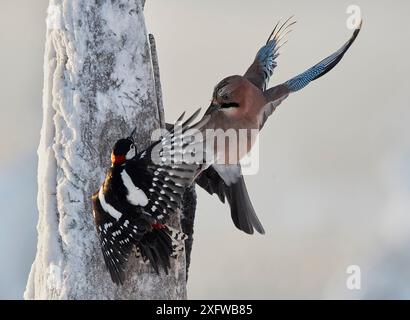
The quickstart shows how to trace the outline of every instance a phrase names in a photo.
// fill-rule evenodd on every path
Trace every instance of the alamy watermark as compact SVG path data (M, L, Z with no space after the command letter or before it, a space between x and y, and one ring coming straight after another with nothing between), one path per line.
M194 128L186 129L177 124L171 132L164 129L158 129L153 132L151 137L152 141L160 141L151 152L151 158L154 163L171 166L174 164L195 164L207 166L215 164L218 165L235 165L240 163L242 168L242 174L247 175L252 175L257 173L259 169L259 129L230 129L226 130L218 129L207 129L202 131Z
M350 15L349 16L346 22L346 25L348 29L353 30L358 28L362 20L361 8L357 5L349 5L346 10L346 13Z
M346 270L346 272L348 276L346 282L346 287L350 290L361 290L361 284L362 286L361 279L361 270L359 266L357 265L349 265Z

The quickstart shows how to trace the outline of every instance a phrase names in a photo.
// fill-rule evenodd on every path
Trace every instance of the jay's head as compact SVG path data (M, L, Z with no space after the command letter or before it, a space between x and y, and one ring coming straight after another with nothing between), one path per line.
M215 88L213 94L212 101L210 106L211 110L225 109L226 110L236 108L236 109L241 107L242 98L243 92L244 87L246 84L242 76L231 76L227 78L218 83L218 84Z
M112 151L111 155L111 159L112 165L119 165L125 163L126 160L129 160L135 157L136 153L136 148L134 142L133 135L135 131L135 128L134 130L130 136L124 139L121 139L116 142Z

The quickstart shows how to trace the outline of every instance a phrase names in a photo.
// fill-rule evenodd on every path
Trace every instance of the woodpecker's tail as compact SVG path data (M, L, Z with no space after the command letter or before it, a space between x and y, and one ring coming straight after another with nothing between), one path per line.
M137 247L137 256L140 255L144 261L149 261L154 269L158 274L161 267L167 274L171 266L170 263L170 257L175 258L184 250L184 241L188 238L183 232L162 224L154 224L151 232L147 232L142 238Z

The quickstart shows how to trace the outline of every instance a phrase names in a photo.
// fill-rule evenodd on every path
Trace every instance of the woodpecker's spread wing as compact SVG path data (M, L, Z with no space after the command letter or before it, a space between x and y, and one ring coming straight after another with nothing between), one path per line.
M232 220L237 228L249 234L253 234L255 228L261 235L265 233L264 229L256 214L247 191L246 185L241 170L240 165L237 166L240 174L235 176L234 182L227 184L219 174L220 168L217 171L214 165L212 165L201 173L196 180L196 183L204 189L210 194L216 194L223 203L225 202L225 196L228 201L230 207Z
M177 230L171 228L165 225L159 227L146 217L144 218L138 217L137 212L132 212L125 214L117 220L109 215L102 206L97 192L92 198L93 202L94 216L100 240L104 260L113 282L117 284L124 284L125 278L126 264L130 255L133 250L139 253L146 262L148 260L156 272L161 268L167 273L170 266L170 257L177 255L183 248L183 243L186 239L186 235Z
M199 110L184 122L182 122L184 114L180 117L172 130L166 134L158 141L145 151L138 155L131 161L127 162L127 169L133 182L139 186L146 194L148 198L148 203L144 208L145 212L161 222L166 221L167 217L176 211L180 206L185 189L191 184L199 168L202 158L196 158L190 155L198 150L202 150L203 140L202 135L199 130L208 121L209 117L205 117L195 125L195 128L189 125L194 121L200 110Z
M163 268L166 272L170 266L169 258L180 250L181 242L185 240L184 234L158 223L167 219L171 213L175 213L181 203L184 190L192 181L199 164L186 162L183 157L181 161L174 161L175 156L190 152L199 142L193 138L199 131L192 130L191 123L199 113L199 110L182 124L182 115L178 122L174 131L167 134L133 159L126 161L125 165L113 167L108 171L105 182L92 198L94 218L100 239L104 259L113 281L118 284L123 284L125 277L125 265L132 250L137 247L144 259L148 259L155 270L159 273L159 267ZM195 128L199 128L206 123L207 117L196 123Z
M277 64L276 60L279 55L279 50L282 45L287 42L281 42L287 34L292 30L288 29L297 22L296 21L292 21L292 17L291 17L281 24L281 21L278 22L267 40L266 45L261 48L258 52L254 61L247 71L244 76L246 78L256 86L263 91L265 90Z
M131 215L127 215L118 211L117 219L112 215L113 213L108 210L112 210L112 206L108 207L105 198L102 193L104 191L97 191L92 198L94 219L99 237L104 260L113 281L117 284L123 284L125 277L125 265L132 250L134 245L138 243L146 231L149 224L145 221L137 218L138 214Z
M284 83L269 89L264 93L268 101L270 101L274 107L278 106L290 93L298 91L304 88L311 82L321 77L333 69L337 65L354 42L358 35L361 29L362 23L360 24L351 37L340 49L301 74L291 79ZM269 104L265 106L265 116L261 124L261 129L267 117L272 113Z

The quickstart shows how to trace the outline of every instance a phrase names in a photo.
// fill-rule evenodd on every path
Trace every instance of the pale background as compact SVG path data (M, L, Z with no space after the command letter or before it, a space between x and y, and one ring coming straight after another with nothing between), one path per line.
M233 228L227 206L200 190L189 284L189 298L410 298L410 83L408 1L316 1L147 0L146 15L148 28L156 36L167 120L174 120L180 112L208 106L213 87L223 76L243 73L279 18L295 14L298 23L283 50L271 84L281 82L306 69L340 47L352 35L346 26L346 8L351 4L359 4L364 18L364 27L357 41L336 69L310 86L286 100L264 129L260 143L260 169L258 175L246 177L250 195L267 232L265 236L247 236ZM36 247L36 151L41 123L42 68L47 0L0 0L0 99L1 103L0 132L0 298L21 298ZM349 291L346 287L346 267L359 264L362 275L362 291Z

